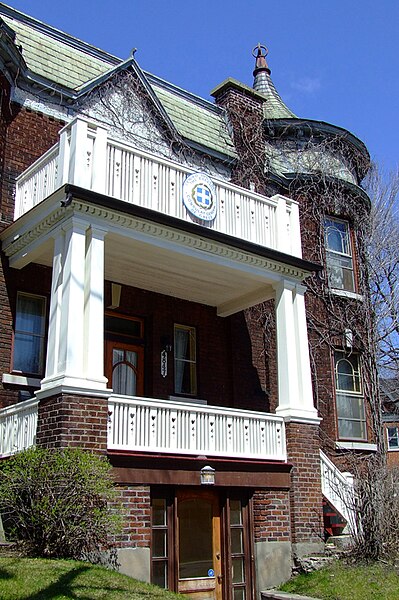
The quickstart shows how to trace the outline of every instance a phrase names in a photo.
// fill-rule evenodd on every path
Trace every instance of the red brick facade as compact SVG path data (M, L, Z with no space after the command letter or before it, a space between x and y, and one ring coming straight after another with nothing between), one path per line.
M115 541L118 547L125 548L146 547L150 547L151 535L151 525L150 521L151 515L151 505L150 490L149 486L118 486L118 496L117 501L122 507L122 532L117 536Z
M108 414L107 399L87 396L62 395L46 398L40 402L38 416L37 445L53 448L68 447L78 447L93 451L105 453L107 449L107 430Z
M290 527L290 497L288 491L268 490L257 490L253 497L254 529L254 538L255 542L291 542Z
M291 474L292 488L290 494L292 543L317 542L322 539L323 529L320 460L319 450L320 446L318 426L293 422L286 424L287 448L288 459L294 465Z

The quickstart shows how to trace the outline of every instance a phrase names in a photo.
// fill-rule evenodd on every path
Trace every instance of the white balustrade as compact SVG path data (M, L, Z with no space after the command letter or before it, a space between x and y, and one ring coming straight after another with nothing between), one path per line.
M6 457L35 445L36 437L38 410L38 401L34 398L5 408L0 410L0 457Z
M183 402L136 397L112 396L109 400L108 450L141 451L163 453L232 457L286 461L285 427L283 419L271 414Z
M348 529L353 531L355 527L354 510L354 488L352 475L342 473L330 459L320 450L321 468L321 475L322 493L335 509L344 517L348 524Z
M17 179L15 220L43 200L63 184L70 183L98 192L123 201L191 222L196 221L188 212L182 201L182 186L184 180L192 171L176 162L140 151L130 146L110 139L104 128L77 118L60 131L60 142L38 160ZM212 222L197 221L199 225L267 247L298 256L301 252L298 209L296 202L279 195L270 198L218 179L213 178L218 200L218 209L216 217Z
M17 180L17 187L14 219L16 219L24 214L56 190L59 148L59 143L51 148L28 168Z

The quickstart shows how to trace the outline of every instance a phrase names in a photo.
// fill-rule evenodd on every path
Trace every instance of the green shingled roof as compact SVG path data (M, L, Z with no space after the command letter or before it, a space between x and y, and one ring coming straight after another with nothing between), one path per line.
M153 89L168 115L181 135L186 138L224 154L235 156L235 152L233 144L227 132L226 124L220 111L216 111L211 104L209 108L202 105L197 105L194 101L187 97L183 97L164 88L156 84L152 84Z
M110 68L115 62L100 59L48 35L19 20L2 15L3 20L16 32L16 44L22 46L22 55L30 71L61 86L74 89L85 82L98 76Z
M22 55L31 73L46 79L57 85L78 93L84 84L106 73L122 63L121 60L42 23L0 4L0 16L16 34L15 44L22 47ZM234 146L228 135L221 110L201 99L149 75L149 82L168 116L179 133L185 138L206 148L231 157L235 156Z

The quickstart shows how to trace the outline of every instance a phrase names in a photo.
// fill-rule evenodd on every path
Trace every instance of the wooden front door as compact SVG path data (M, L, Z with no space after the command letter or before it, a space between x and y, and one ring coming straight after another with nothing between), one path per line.
M178 592L189 596L194 600L222 600L222 575L221 524L219 496L214 492L206 490L183 490L177 492L177 566Z
M143 396L144 351L142 347L122 342L107 340L106 345L106 375L108 379L108 384L113 390L115 394L131 396Z

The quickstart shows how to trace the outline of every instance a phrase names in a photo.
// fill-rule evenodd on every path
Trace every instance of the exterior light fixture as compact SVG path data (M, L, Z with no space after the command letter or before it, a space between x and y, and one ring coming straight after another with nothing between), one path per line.
M201 485L214 485L215 483L215 469L214 469L210 466L205 466L200 470Z

